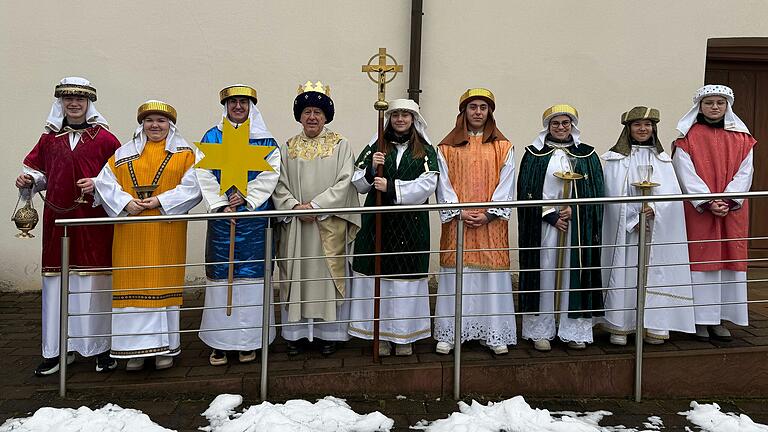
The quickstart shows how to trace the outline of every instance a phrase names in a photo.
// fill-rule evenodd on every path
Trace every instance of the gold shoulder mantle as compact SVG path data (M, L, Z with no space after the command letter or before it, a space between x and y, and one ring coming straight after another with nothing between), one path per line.
M294 159L298 158L306 160L312 160L320 158L326 158L331 156L337 144L345 138L342 135L330 130L321 136L313 138L308 138L302 134L297 135L290 139L287 144L287 151L289 159Z

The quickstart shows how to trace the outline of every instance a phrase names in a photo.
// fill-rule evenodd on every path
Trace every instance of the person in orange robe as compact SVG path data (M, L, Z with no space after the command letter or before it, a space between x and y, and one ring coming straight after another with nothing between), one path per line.
M119 224L115 226L113 246L113 277L112 358L129 358L126 370L141 370L146 357L154 356L157 370L173 366L173 356L180 354L179 318L185 272L183 265L186 259L186 222ZM141 216L185 214L201 201L202 196L193 167L202 157L202 153L182 137L175 125L177 112L171 105L158 101L147 101L139 107L137 120L141 124L131 140L121 146L95 180L96 202L101 203L110 216ZM178 265L173 267L118 269L122 267Z
M753 174L753 148L756 144L747 127L732 110L734 95L732 89L723 85L707 85L697 90L692 108L680 121L677 126L680 136L673 144L673 164L683 192L688 194L750 191ZM730 241L689 243L696 329L696 338L707 341L710 336L722 340L731 340L730 331L722 324L725 320L745 327L748 323L747 287L746 278L747 240L728 240ZM687 231L689 241L736 239L749 237L749 208L745 199L708 200L685 201L684 208Z
M441 211L442 231L440 242L441 253L438 292L434 336L437 341L436 352L447 355L455 344L454 307L456 259L456 244L457 220L464 220L465 232L464 249L491 249L482 251L463 253L463 294L471 294L462 297L462 320L460 341L477 340L486 345L497 355L507 354L507 345L516 345L516 328L512 290L508 236L509 208L490 208ZM513 146L497 128L493 115L495 100L493 93L483 87L466 90L460 99L455 128L438 145L439 179L436 195L439 203L510 201L515 197L515 174Z

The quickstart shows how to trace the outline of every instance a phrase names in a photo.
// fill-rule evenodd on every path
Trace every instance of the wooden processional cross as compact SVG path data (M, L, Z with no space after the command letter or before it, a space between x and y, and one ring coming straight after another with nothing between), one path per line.
M373 105L378 114L378 129L377 150L383 149L385 111L389 108L385 96L386 84L392 81L398 73L403 71L403 66L398 64L394 57L386 53L386 48L379 48L378 54L371 57L366 65L362 65L362 72L367 73L368 77L378 86L378 99ZM374 271L375 275L374 296L373 348L373 362L379 362L380 303L381 289L380 285L382 245L381 241L382 231L382 213L376 213L375 218ZM376 206L382 206L382 192L376 189ZM376 176L383 177L383 165L378 165ZM386 64L389 58L393 64ZM373 62L378 58L378 63ZM388 72L391 76L387 77Z
M235 128L229 120L223 119L222 124L222 143L194 143L201 149L205 156L195 167L213 170L220 170L220 194L229 197L228 192L239 194L243 197L247 196L248 171L275 171L265 158L278 147L272 146L250 145L250 119ZM231 316L232 306L234 271L236 221L233 217L230 221L228 277L227 288L227 302L226 315Z

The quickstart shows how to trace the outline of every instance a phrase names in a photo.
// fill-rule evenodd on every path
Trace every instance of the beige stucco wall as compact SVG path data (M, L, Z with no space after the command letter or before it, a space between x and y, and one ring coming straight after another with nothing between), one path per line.
M5 133L4 156L0 161L2 209L9 216L18 195L12 184L22 159L37 140L52 100L53 86L62 76L79 75L89 78L99 90L98 107L122 142L128 139L135 126L135 109L145 98L160 98L177 106L180 129L189 140L196 140L219 119L218 89L239 81L256 86L259 92L260 106L268 125L281 143L299 130L290 113L296 87L301 82L320 79L331 85L337 111L332 127L346 135L360 150L375 128L375 88L360 71L360 66L383 45L403 63L408 61L410 2L405 0L377 2L368 0L264 2L242 1L213 2L151 1L112 2L43 0L35 2L0 1L0 62L4 71L0 86L4 101L0 108L0 126ZM458 96L469 86L485 86L496 92L498 125L517 147L517 158L540 128L540 113L552 103L568 102L580 109L583 140L605 151L619 134L618 114L636 104L651 104L662 111L661 136L670 142L677 118L689 108L690 95L702 83L708 37L768 36L768 2L761 0L596 1L491 1L425 0L422 71L422 105L432 139L437 141L453 126ZM38 289L40 239L24 242L13 237L16 228L10 222L0 225L0 289ZM200 224L190 229L189 260L201 261L204 232ZM404 97L408 79L405 73L388 87L391 97Z

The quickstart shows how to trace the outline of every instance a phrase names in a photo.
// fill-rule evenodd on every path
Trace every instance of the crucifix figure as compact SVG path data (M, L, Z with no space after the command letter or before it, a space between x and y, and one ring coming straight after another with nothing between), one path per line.
M378 133L377 148L383 148L385 111L389 108L386 99L386 84L392 81L398 73L403 71L403 66L398 64L394 57L386 53L386 48L379 48L378 54L371 57L366 65L362 65L362 72L366 73L371 80L377 84L378 90L378 98L373 107L378 111ZM382 214L378 212L375 216L375 248L374 271L375 275L374 294L373 355L374 362L379 362L380 297L381 293L380 277L381 271L381 258L380 254L382 249L381 238ZM382 206L382 192L376 190L376 206ZM383 165L378 165L376 177L383 177ZM372 63L378 57L378 64ZM387 64L388 59L392 60L392 64Z

